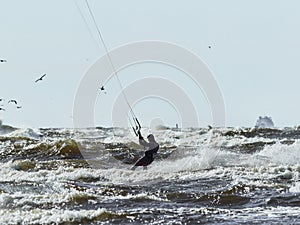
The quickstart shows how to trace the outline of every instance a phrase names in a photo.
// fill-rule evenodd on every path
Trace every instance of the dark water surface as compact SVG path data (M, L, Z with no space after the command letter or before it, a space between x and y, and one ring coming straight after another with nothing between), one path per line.
M81 130L63 129L0 129L0 224L300 224L300 182L299 178L300 166L300 130L296 128L271 129L229 128L208 130L204 129L195 129L177 130L167 129L154 132L161 147L158 157L147 170L138 169L134 171L129 170L132 165L143 153L143 149L131 141L137 141L128 129L94 128ZM143 133L147 134L146 128Z

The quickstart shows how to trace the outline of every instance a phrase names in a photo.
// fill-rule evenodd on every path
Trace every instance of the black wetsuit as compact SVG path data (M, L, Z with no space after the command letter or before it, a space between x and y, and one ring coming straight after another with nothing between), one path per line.
M147 166L151 164L154 160L154 158L157 153L159 149L159 144L158 146L153 149L152 149L145 151L145 156L138 161L135 165L136 166Z

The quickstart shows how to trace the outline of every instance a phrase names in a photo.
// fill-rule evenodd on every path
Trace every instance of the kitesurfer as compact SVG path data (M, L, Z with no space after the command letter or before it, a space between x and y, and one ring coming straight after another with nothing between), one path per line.
M144 140L143 135L142 137L141 133L139 129L137 132L139 140L140 145L144 146L146 148L145 155L144 157L137 161L137 163L130 169L134 170L139 166L143 166L145 170L146 168L147 170L147 166L151 164L153 162L156 155L159 149L159 144L156 142L154 137L152 133L147 136L148 142Z

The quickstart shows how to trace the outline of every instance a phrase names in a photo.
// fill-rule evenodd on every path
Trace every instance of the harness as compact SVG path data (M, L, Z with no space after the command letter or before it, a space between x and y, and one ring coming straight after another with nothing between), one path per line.
M153 149L145 151L145 156L148 158L154 159L154 158L157 153L159 149L159 145Z

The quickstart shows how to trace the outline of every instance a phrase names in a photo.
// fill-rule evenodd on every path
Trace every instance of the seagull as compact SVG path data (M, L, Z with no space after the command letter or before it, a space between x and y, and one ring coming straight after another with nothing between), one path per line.
M5 99L0 99L0 101L5 101Z
M21 109L23 107L21 106L17 106L17 109Z
M16 104L17 106L17 101L15 100L9 100L8 103L10 103L11 102Z
M0 111L7 111L3 108L0 108Z
M209 46L207 47L210 49L213 47Z
M1 59L0 60L1 63L7 62L7 60Z
M106 94L105 87L103 86L101 86L100 91L104 91L105 95Z
M40 81L42 81L42 79L47 75L45 74L44 74L34 82L36 83Z

